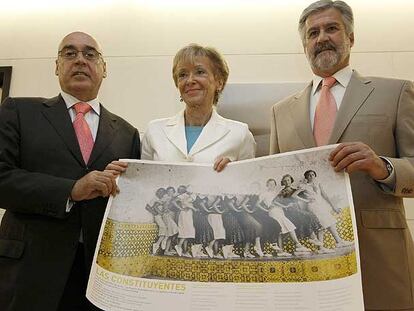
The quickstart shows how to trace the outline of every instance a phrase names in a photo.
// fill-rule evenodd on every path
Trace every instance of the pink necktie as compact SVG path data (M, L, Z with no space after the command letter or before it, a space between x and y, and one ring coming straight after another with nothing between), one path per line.
M80 148L85 164L87 164L94 144L93 137L89 126L84 117L86 113L90 111L93 108L87 103L79 102L73 106L76 112L76 116L73 122L73 126L77 137Z
M320 93L320 97L317 104L315 113L314 122L314 128L313 132L317 146L327 145L334 126L337 111L337 107L335 99L331 93L330 88L335 84L336 80L334 77L328 77L323 79L321 88Z

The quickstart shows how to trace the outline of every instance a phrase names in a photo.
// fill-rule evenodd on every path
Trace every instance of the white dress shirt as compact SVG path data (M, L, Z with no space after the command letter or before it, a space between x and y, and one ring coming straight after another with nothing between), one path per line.
M93 139L95 142L99 124L100 104L98 98L94 99L86 102L93 108L85 115L85 119L89 126L92 134ZM85 102L78 99L71 95L61 91L61 95L65 102L70 116L73 123L76 116L75 108L72 108L75 103L81 102Z

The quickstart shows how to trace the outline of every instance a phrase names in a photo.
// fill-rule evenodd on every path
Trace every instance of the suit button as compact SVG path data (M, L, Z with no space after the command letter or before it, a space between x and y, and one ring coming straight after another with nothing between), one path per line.
M189 156L187 156L186 159L186 161L191 162L193 162L193 157Z

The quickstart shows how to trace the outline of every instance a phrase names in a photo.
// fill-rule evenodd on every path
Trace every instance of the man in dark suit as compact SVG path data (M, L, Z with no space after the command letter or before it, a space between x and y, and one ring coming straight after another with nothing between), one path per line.
M97 96L102 80L106 75L106 67L99 44L90 35L80 32L75 32L65 36L60 45L55 67L62 91L56 98L8 98L0 107L0 206L6 210L0 229L0 310L87 310L91 308L85 297L86 284L108 195L117 193L114 175L103 171L108 163L119 158L140 158L140 143L138 131L124 120L108 111L99 103ZM87 107L86 111L78 111L77 106Z
M411 81L373 77L364 77L351 69L349 63L351 49L354 43L353 18L352 9L343 1L322 0L311 4L303 12L299 21L299 28L305 53L314 74L313 80L304 90L281 101L273 107L272 114L270 152L277 153L314 147L318 145L341 143L330 155L331 164L336 171L347 170L350 174L358 232L365 310L414 310L414 245L405 218L403 197L414 197L414 87ZM327 109L331 103L334 109L331 117L332 110Z

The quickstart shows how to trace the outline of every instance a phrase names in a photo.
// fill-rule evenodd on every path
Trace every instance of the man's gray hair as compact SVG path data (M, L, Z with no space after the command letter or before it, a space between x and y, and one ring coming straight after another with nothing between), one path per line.
M333 8L338 10L341 14L347 35L351 34L354 30L354 22L353 13L351 8L348 4L343 1L337 0L339 1L325 0L319 0L309 5L302 13L300 17L299 22L298 28L301 38L303 46L305 44L306 36L306 32L305 25L307 18L311 15Z

